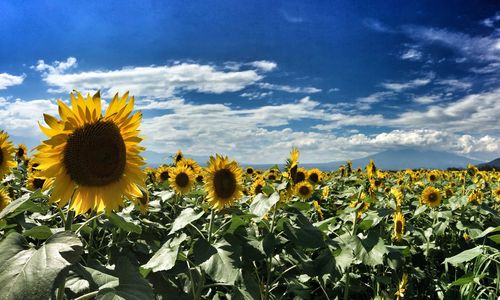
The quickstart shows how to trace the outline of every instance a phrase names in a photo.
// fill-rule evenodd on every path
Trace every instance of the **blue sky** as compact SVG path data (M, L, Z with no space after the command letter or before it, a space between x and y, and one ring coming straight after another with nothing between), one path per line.
M179 149L196 157L222 152L241 162L256 163L282 162L293 145L301 148L302 162L322 162L356 158L384 150L408 147L448 151L485 161L500 156L500 4L496 1L364 1L181 1L27 1L0 1L0 128L8 132L15 142L35 146L44 138L36 126L43 113L57 114L56 99L69 100L69 92L74 89L87 93L100 89L106 101L116 92L130 91L145 116L141 127L150 160L165 157Z

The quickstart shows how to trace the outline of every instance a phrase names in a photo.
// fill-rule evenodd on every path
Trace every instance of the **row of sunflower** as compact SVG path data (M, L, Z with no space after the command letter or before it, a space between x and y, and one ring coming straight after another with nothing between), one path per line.
M25 146L14 147L5 132L0 135L0 299L334 299L423 299L476 298L493 299L498 295L500 226L498 214L500 199L500 173L480 171L473 165L462 171L420 170L382 171L372 161L363 169L348 162L337 170L326 172L300 167L298 149L293 148L284 166L261 170L252 167L242 168L233 160L221 155L211 156L205 168L179 151L168 162L156 168L146 167L141 152L145 150L138 130L142 116L140 112L133 112L134 99L127 94L113 97L103 114L100 94L84 96L76 92L70 95L70 106L59 100L59 118L44 114L45 125L39 127L48 138L37 147L31 158Z

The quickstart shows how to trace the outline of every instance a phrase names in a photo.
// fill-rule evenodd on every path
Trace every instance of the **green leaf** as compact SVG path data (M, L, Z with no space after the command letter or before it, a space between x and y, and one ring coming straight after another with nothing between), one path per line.
M475 258L483 253L482 246L477 246L477 247L467 250L464 251L454 256L445 259L443 263L443 264L448 263L449 263L454 266L457 266L462 263L467 262Z
M239 272L238 268L239 262L239 254L234 252L237 251L237 247L234 247L225 240L223 239L213 245L217 252L211 256L209 260L200 265L201 267L214 281L222 283L230 284L234 284Z
M465 285L473 282L477 282L485 276L487 274L481 274L478 276L474 276L474 274L469 274L465 275L451 283L450 283L448 287Z
M500 244L500 234L495 235L489 236L488 237L488 238L497 244Z
M474 239L478 239L484 237L490 233L496 232L500 231L500 226L496 227L489 227L483 231L483 232L476 236L471 237Z
M271 186L267 185L265 185L262 189L262 193L267 196L271 195L274 191L274 190Z
M137 267L132 265L126 257L120 257L117 261L114 273L117 275L117 279L109 281L104 285L100 289L96 299L101 300L141 300L154 299L153 292L149 284L140 274Z
M278 193L274 193L270 196L268 197L261 193L261 194L256 195L253 199L252 203L250 205L250 213L251 213L259 217L259 219L262 219L271 209L280 199L279 195Z
M113 212L108 216L109 221L113 224L119 228L128 232L131 232L139 234L143 231L142 230L141 226L135 224L127 221L122 217Z
M54 284L58 275L66 268L78 262L83 249L82 244L78 237L74 234L70 232L61 232L55 234L43 245L38 249L30 248L23 236L17 233L13 233L7 236L0 244L0 295L2 295L2 299L50 299Z
M26 236L33 237L33 238L45 240L52 236L53 232L52 231L49 227L45 225L40 225L42 226L36 226L23 232L23 235Z
M0 213L0 219L3 219L8 216L12 217L26 211L35 212L44 212L45 210L43 206L39 204L35 204L31 199L30 194L25 194L17 199L9 203Z
M421 214L426 211L428 207L426 206L428 205L422 205L416 209L414 214L414 218L415 217Z
M383 259L384 255L388 253L388 251L384 243L383 239L378 236L378 234L373 231L363 240L356 236L353 238L354 244L354 252L357 258L361 260L366 264L370 266L375 266L383 264Z
M284 223L284 231L288 239L293 243L297 245L301 246L305 248L317 248L321 247L325 245L323 238L322 232L312 225L308 219L302 214L298 213L295 218L290 219L290 223Z
M169 240L165 243L163 245L143 267L144 268L153 270L153 272L164 271L171 270L169 269L173 268L177 259L179 248L183 241L187 239L187 235L183 233L179 236Z
M194 243L193 248L193 257L192 261L196 264L198 265L205 262L206 261L213 255L217 253L217 250L209 243L204 239L199 239Z
M172 225L172 227L169 233L169 235L170 235L182 229L192 222L197 220L202 217L204 213L203 211L197 212L192 208L185 208L180 214L174 221Z

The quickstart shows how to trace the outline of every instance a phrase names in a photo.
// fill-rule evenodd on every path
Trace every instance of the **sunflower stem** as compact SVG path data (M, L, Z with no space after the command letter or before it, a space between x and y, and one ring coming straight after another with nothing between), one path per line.
M67 213L65 225L65 229L66 231L70 231L72 226L73 221L75 214L75 212L74 211L70 209Z
M272 262L272 257L273 255L272 250L267 260L267 277L266 282L265 299L269 299L270 287L271 280ZM274 206L273 213L271 221L270 234L272 235L274 234L275 226L275 222L277 211L277 205L275 204Z
M211 209L211 214L209 226L208 232L208 236L207 240L209 244L210 243L212 239L213 222L214 220L215 214L215 210L213 209Z
M81 225L75 232L75 234L78 234L83 228L85 226L91 222L92 221L98 218L104 214L104 212L101 212L101 213L94 216L90 218Z
M58 288L57 297L56 299L59 300L64 300L65 292L64 294L65 287L65 283L66 279L65 277L61 279L63 280Z

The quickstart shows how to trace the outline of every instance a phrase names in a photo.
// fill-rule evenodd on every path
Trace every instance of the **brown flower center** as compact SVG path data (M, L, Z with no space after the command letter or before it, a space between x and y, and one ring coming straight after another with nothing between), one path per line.
M305 186L301 186L299 189L299 191L300 195L305 196L307 196L310 192L310 191L309 187Z
M430 194L429 194L428 198L429 202L434 203L436 200L437 202L438 197L436 193L432 193Z
M397 220L396 225L396 232L399 234L401 234L403 230L403 225L401 220Z
M226 199L230 197L234 194L236 190L237 184L234 174L230 170L226 169L222 169L215 172L214 178L214 187L216 195L221 198Z
M306 177L304 172L300 171L299 170L296 174L295 178L294 183L298 183L304 181Z
M180 173L176 176L175 181L177 185L178 186L182 188L188 186L189 182L189 178L187 174L182 172L183 173Z
M44 186L45 179L41 178L35 178L33 181L33 186L35 189L39 189L43 188L43 184Z
M73 181L82 186L104 186L120 180L124 174L126 162L126 147L119 129L114 123L109 121L103 122L100 121L93 124L88 124L75 130L68 138L64 151L63 163L68 174Z
M313 183L317 183L319 181L319 177L317 173L313 173L309 175L309 181L310 179Z

